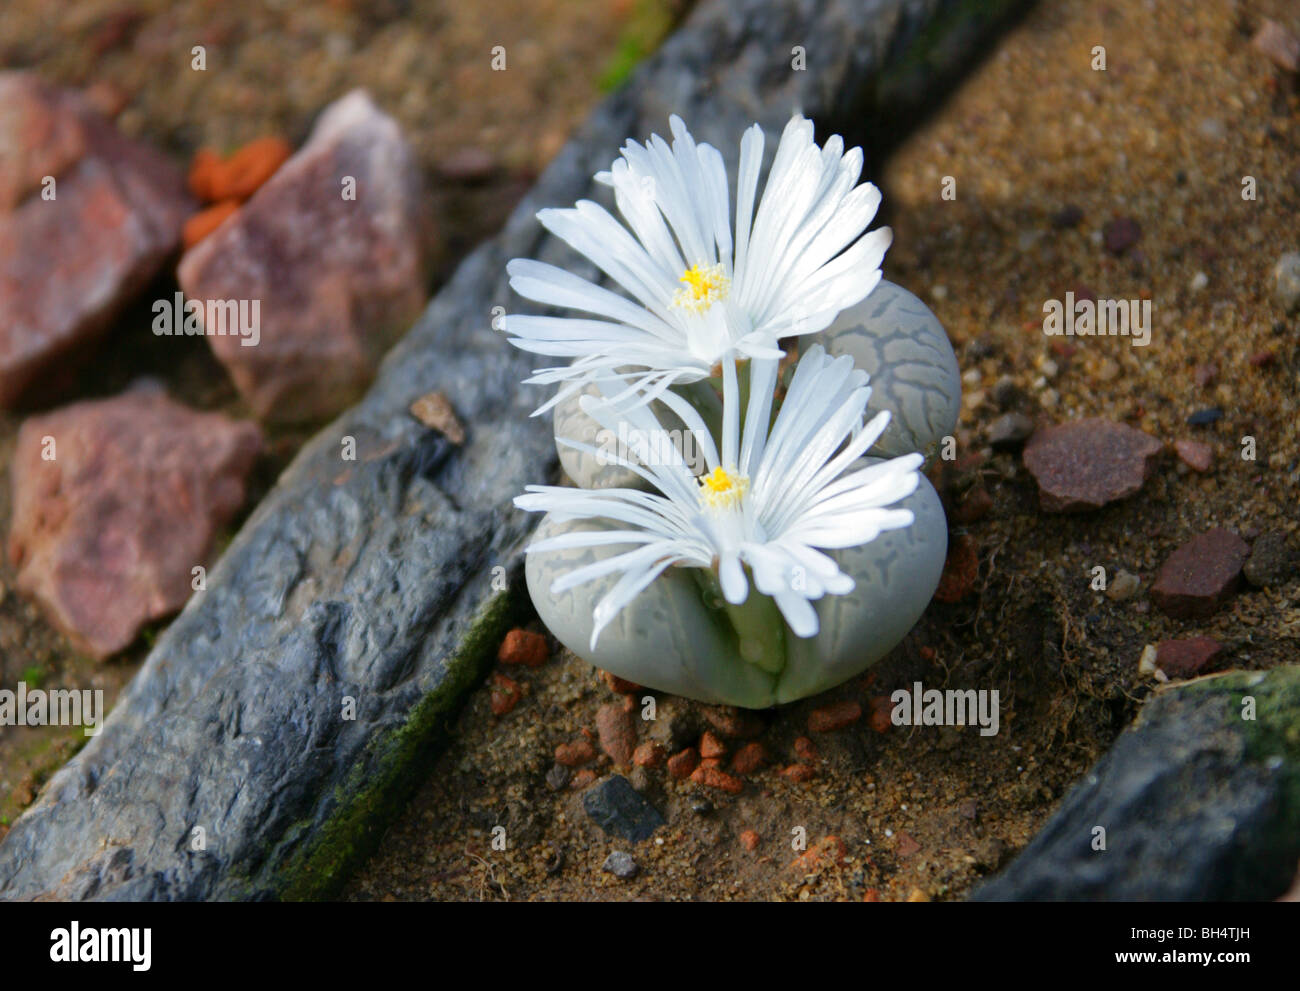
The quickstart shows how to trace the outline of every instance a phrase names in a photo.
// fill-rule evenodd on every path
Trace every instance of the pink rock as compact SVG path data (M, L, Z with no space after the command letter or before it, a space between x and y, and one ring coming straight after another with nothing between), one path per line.
M1253 47L1272 61L1280 68L1292 74L1300 70L1300 39L1284 26L1270 19L1264 19L1252 40Z
M180 171L161 155L122 136L77 95L47 87L28 74L0 72L0 406L11 406L64 367L68 358L89 354L88 346L147 283L178 246L181 227L192 207ZM43 178L53 177L53 198L45 198Z
M425 263L428 229L415 157L395 121L377 109L365 92L354 91L324 110L309 140L231 219L183 255L178 274L183 293L192 300L260 300L260 324L256 346L237 335L208 336L210 345L258 416L279 422L318 419L334 414L354 401L369 383L384 352L418 315L426 298Z
M1168 615L1183 619L1210 616L1236 590L1242 568L1250 552L1250 547L1237 535L1223 528L1215 528L1184 543L1167 559L1151 589L1151 597L1156 606Z
M1036 431L1025 448L1022 460L1039 484L1041 508L1046 512L1081 512L1095 509L1138 492L1151 472L1154 457L1164 449L1160 440L1128 426L1097 418L1062 423Z
M261 448L260 431L254 424L191 410L154 389L136 389L111 399L81 402L26 420L20 428L12 461L13 512L8 551L18 572L17 587L40 603L54 624L66 632L79 648L101 660L129 645L144 624L179 610L192 592L193 568L206 564L215 531L229 520L245 500L245 479Z
M1212 466L1213 458L1213 450L1209 444L1194 440L1180 439L1174 442L1175 451L1183 462L1198 472L1208 472Z
M1196 676L1206 671L1222 652L1223 647L1218 641L1208 637L1198 637L1186 639L1165 640L1157 644L1156 666L1172 679L1184 679Z

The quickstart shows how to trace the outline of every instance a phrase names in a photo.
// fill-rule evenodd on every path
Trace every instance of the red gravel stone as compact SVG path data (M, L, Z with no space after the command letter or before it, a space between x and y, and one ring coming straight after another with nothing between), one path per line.
M1214 613L1235 590L1238 584L1242 567L1250 553L1250 547L1235 534L1223 528L1215 528L1190 540L1177 549L1164 563L1151 590L1151 598L1155 605L1168 615L1181 619L1205 617Z
M819 759L818 749L811 739L805 736L800 736L794 740L793 747L795 753L799 760L809 764Z
M1174 442L1174 448L1180 459L1190 467L1199 472L1208 472L1212 466L1213 458L1213 449L1209 444L1199 441L1184 439L1180 439Z
M849 726L861 718L862 711L859 703L849 700L844 700L813 710L808 717L808 728L813 733L826 733Z
M664 748L659 742L647 741L637 746L633 753L633 764L640 767L655 768L660 766L664 763L666 755Z
M1172 679L1184 679L1194 677L1207 671L1217 659L1223 648L1222 644L1212 638L1205 637L1161 641L1157 646L1156 666Z
M760 838L757 832L753 830L745 830L740 835L740 841L742 845L747 851L752 852L756 850L760 843Z
M758 771L767 761L766 751L761 742L753 741L744 745L737 751L732 760L732 770L739 774L747 775Z
M588 763L596 758L597 754L595 747L587 739L583 738L569 743L560 744L555 749L554 756L557 763L569 767L573 767Z
M716 767L701 763L690 776L690 780L696 784L719 789L732 794L739 794L743 788L742 781Z
M906 832L901 831L896 834L895 841L895 852L900 859L906 859L910 857L921 850L921 845Z
M637 739L631 717L620 704L606 704L599 708L596 715L596 722L601 747L618 766L630 766Z
M1271 350L1264 350L1251 354L1248 360L1250 365L1257 368L1266 368L1272 366L1276 360L1276 353Z
M550 653L546 638L538 633L517 628L510 631L501 643L498 653L498 662L508 665L524 665L530 668L540 667L548 658Z
M667 764L668 773L674 778L681 780L690 777L699 765L700 760L698 752L693 748L687 748L668 759Z
M1140 490L1152 470L1153 460L1164 448L1156 438L1128 426L1098 418L1090 418L1058 424L1036 431L1025 448L1023 461L1039 485L1041 509L1050 513L1082 512L1096 509L1134 494Z
M699 751L702 758L706 759L722 758L726 753L726 747L715 734L706 730L702 735L699 742Z
M960 524L968 524L976 522L986 516L993 504L992 498L985 487L981 484L971 488L962 500L955 508L953 514L954 521Z
M811 780L815 777L815 770L811 767L805 764L796 763L789 765L780 771L781 775L791 781L798 783L805 783Z
M968 534L960 534L950 542L940 582L934 594L935 600L946 603L955 603L967 596L973 589L978 576L978 552L974 541Z
M490 701L490 707L493 714L497 716L502 716L510 712L517 704L522 695L522 689L518 682L498 673L493 673Z
M820 840L792 862L791 867L801 873L812 873L824 868L842 864L847 854L846 846L838 836L831 835Z
M570 790L581 790L587 788L596 781L598 777L595 771L585 768L575 772L569 783Z
M888 695L873 696L869 701L870 711L869 724L873 730L882 734L888 732L892 725L892 717L893 703Z

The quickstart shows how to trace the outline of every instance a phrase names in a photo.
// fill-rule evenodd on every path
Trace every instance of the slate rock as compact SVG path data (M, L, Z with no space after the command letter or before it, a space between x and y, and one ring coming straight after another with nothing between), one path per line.
M1151 598L1155 605L1168 615L1179 619L1202 618L1213 614L1236 589L1243 566L1250 552L1250 547L1237 535L1223 528L1215 528L1184 543L1164 562L1151 589Z
M324 109L307 143L266 182L232 218L189 250L181 260L177 276L187 298L197 300L258 300L260 321L256 335L207 332L207 341L257 415L271 421L311 421L335 414L357 399L372 379L381 356L417 315L428 295L425 284L429 226L417 160L395 121L380 111L363 91L354 91ZM346 197L348 179L354 182L355 198Z
M1041 510L1051 513L1070 513L1094 510L1138 492L1150 474L1155 456L1164 449L1159 440L1133 428L1099 418L1090 418L1038 429L1026 445L1023 462L1039 484Z
M631 855L624 851L613 851L607 857L602 866L602 870L613 874L621 880L629 880L635 878L639 872L639 867Z
M261 432L251 423L233 421L221 414L195 412L154 390L138 389L110 399L81 402L24 421L19 431L12 465L13 513L9 538L9 554L18 569L17 587L38 601L48 616L80 649L101 660L129 645L144 624L167 616L185 604L193 590L193 567L206 566L215 534L244 503L246 478L261 449Z
M1144 705L1135 724L1121 734L1110 751L1063 800L1058 810L1007 869L972 892L972 901L1179 901L1270 900L1287 891L1300 855L1300 699L1300 668L1286 665L1267 672L1234 672L1161 691ZM1105 850L1094 850L1097 826L1105 830ZM1254 701L1254 718L1243 718L1247 699Z
M0 407L40 398L62 383L57 379L71 362L85 357L125 305L140 293L179 245L182 225L193 206L185 191L182 173L156 151L124 137L74 93L50 88L26 73L0 73ZM54 178L52 200L42 196L44 175Z
M621 775L614 775L585 791L582 801L587 815L606 833L629 842L640 842L650 838L657 829L665 823L663 816L633 788L629 780Z
M947 88L972 55L985 47L1010 2L971 7L956 0L883 0L867 12L849 0L811 0L801 7L771 0L703 0L661 48L637 67L630 84L606 99L558 156L497 237L470 254L384 365L366 398L306 445L208 574L208 589L164 631L97 736L52 777L0 844L0 899L296 899L334 896L416 788L463 697L491 666L497 645L524 608L518 554L538 521L511 505L526 484L553 478L558 468L551 425L529 415L545 397L519 383L537 364L490 327L491 307L510 303L505 263L522 255L572 267L574 253L540 230L535 210L608 194L591 177L609 166L625 138L663 130L669 113L680 113L698 137L732 156L739 136L754 121L778 135L795 105L818 121L901 111L905 121ZM467 429L460 449L406 413L410 403L435 390L449 396ZM818 72L789 72L789 38L796 35L820 60ZM883 90L875 83L903 63L926 67ZM206 851L190 850L193 826L208 824ZM342 437L357 439L358 461L340 462ZM339 719L344 694L358 700L356 720Z

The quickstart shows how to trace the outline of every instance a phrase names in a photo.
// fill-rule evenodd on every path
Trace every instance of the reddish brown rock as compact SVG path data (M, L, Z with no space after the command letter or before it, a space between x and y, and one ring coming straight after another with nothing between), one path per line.
M568 743L557 745L554 752L555 763L568 767L575 767L588 763L596 758L597 752L591 742L583 738Z
M489 704L493 715L502 716L513 710L522 696L522 687L519 683L504 675L497 673L493 673Z
M733 794L739 794L743 788L743 782L718 768L701 764L690 776L691 781L696 784L718 789Z
M1023 461L1039 485L1041 509L1046 512L1067 513L1093 510L1137 493L1150 475L1154 459L1164 448L1159 440L1131 427L1097 417L1060 424L1036 431L1024 450Z
M641 690L642 686L635 683L619 677L607 671L602 671L601 674L602 679L610 690L618 694L625 695L633 694Z
M249 199L236 215L186 253L177 272L185 295L194 300L259 299L258 344L248 346L249 335L210 335L206 339L258 416L275 421L303 421L332 415L355 400L371 380L380 357L417 316L426 297L425 264L428 224L416 161L397 124L358 90L329 106L320 117L308 142Z
M919 852L921 848L921 844L904 831L900 831L895 838L895 851L900 859L907 859Z
M826 733L846 727L860 719L862 711L859 703L846 699L811 711L808 720L808 729L815 733Z
M193 209L180 172L164 156L126 138L76 94L50 88L24 73L0 73L0 406L11 406L47 388L76 359L84 359L121 309L143 289L178 246L183 223ZM47 174L55 180L52 187L43 184Z
M667 768L673 778L681 780L690 777L699 765L700 758L698 752L693 748L687 748L667 759Z
M1151 598L1155 605L1170 616L1183 619L1205 617L1216 611L1236 589L1243 566L1250 552L1249 546L1238 536L1223 528L1215 528L1190 540L1177 549L1164 563L1151 589Z
M1213 450L1209 444L1198 441L1186 439L1180 439L1174 442L1175 451L1180 459L1191 468L1202 473L1210 471L1213 460Z
M1122 255L1134 246L1141 238L1141 228L1137 221L1129 216L1114 218L1103 225L1102 231L1104 244L1107 251L1114 255Z
M726 747L712 731L706 731L702 734L699 744L699 751L703 759L713 759L720 758L726 754Z
M842 864L847 854L847 848L839 836L831 835L819 841L792 862L791 867L802 873L811 873L825 868Z
M732 769L735 773L745 775L751 774L762 768L767 761L766 751L761 742L752 741L742 746L732 758Z
M522 665L532 668L540 667L551 655L546 639L542 634L520 628L516 628L509 631L499 647L498 658L500 663L508 665Z
M760 838L758 833L753 830L743 830L739 838L742 845L747 851L752 852L756 850L760 844Z
M889 696L881 695L872 697L869 701L870 710L869 724L874 731L882 734L888 732L892 725L892 718L893 704Z
M815 771L811 766L799 763L795 763L787 766L780 771L781 775L791 781L798 783L805 783L811 780L815 777Z
M950 541L939 584L934 594L936 600L945 603L955 603L966 597L973 589L978 576L979 561L975 541L967 534L960 534Z
M8 551L18 571L18 589L36 598L48 615L83 651L102 659L129 645L143 625L177 611L193 592L194 568L206 565L214 536L245 501L245 479L262 446L256 426L232 421L222 415L192 411L156 391L139 389L108 400L81 402L25 421L19 432L12 463L13 514Z
M1171 679L1184 679L1194 677L1208 671L1221 653L1223 648L1219 642L1210 637L1198 637L1186 639L1165 640L1157 644L1156 666Z
M258 139L246 144L224 159L208 149L202 149L196 154L187 179L192 193L204 201L211 202L226 200L244 201L253 195L290 157L292 150L288 143L281 138L272 136Z
M795 739L793 743L793 748L795 753L799 760L808 763L813 763L820 757L816 746L811 739L805 736L800 736Z
M665 750L659 742L647 741L637 746L633 754L633 764L638 767L656 768L664 763L666 755Z
M597 729L601 747L618 766L630 766L636 743L635 731L631 717L621 705L607 703L599 708L596 715Z

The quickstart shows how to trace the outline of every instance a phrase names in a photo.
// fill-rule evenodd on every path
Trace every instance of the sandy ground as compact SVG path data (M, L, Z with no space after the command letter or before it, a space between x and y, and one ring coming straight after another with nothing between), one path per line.
M957 469L943 478L948 495L981 483L992 497L988 515L953 530L974 540L980 564L971 594L957 604L934 603L911 636L867 678L762 717L769 768L745 776L740 795L673 779L662 767L628 774L668 822L652 839L636 845L605 836L582 811L581 789L553 770L555 747L596 732L596 711L619 699L585 663L561 652L539 670L502 672L525 686L513 711L494 717L487 685L469 699L450 748L347 895L355 899L955 899L1024 844L1068 789L1132 718L1153 684L1136 670L1143 645L1171 637L1213 636L1229 647L1224 665L1260 669L1300 657L1300 588L1295 581L1267 590L1244 590L1208 621L1174 621L1153 608L1146 594L1159 564L1188 537L1219 524L1247 535L1298 529L1297 328L1270 301L1270 269L1280 253L1297 248L1300 166L1295 89L1248 42L1261 17L1270 16L1300 32L1294 8L1281 1L1099 4L1064 0L1042 4L1012 31L948 104L898 149L879 178L895 236L885 275L926 298L951 333L966 380ZM1170 453L1138 497L1090 515L1061 518L1040 513L1035 485L1016 456L986 449L988 425L1006 408L1052 422L1090 415L1126 422L1163 440L1198 439L1215 449L1212 470L1195 474ZM872 729L868 718L825 735L808 731L809 711L835 700L870 701L918 679L929 687L999 690L1002 731L986 738L969 729ZM1071 291L1154 303L1151 345L1138 349L1127 338L1049 339L1042 333L1043 303ZM1138 595L1116 602L1089 586L1096 565L1141 576ZM1102 227L1117 217L1137 221L1141 239L1121 257L1106 251ZM799 736L815 744L814 779L799 785L778 772L799 758ZM629 881L601 870L611 851L629 852L641 870ZM657 718L696 722L700 708L660 697ZM639 742L663 731L642 718L638 692L632 713ZM1218 405L1224 416L1209 426L1189 426L1189 414ZM588 767L597 782L613 770L603 757ZM1199 385L1196 370L1217 364L1217 378ZM1257 198L1242 199L1244 176L1256 178ZM1096 45L1106 48L1106 70L1091 68ZM1240 457L1246 436L1256 438L1256 460ZM955 178L956 199L943 199L944 176Z

